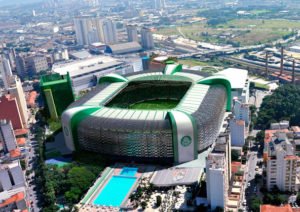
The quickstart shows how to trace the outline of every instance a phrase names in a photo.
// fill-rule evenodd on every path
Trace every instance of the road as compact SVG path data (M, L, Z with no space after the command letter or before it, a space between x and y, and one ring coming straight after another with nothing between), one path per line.
M246 181L245 184L245 197L248 207L250 204L251 199L257 192L257 188L255 182L255 176L256 172L255 170L257 163L257 152L250 152L249 154L249 158L247 162L247 164L245 176ZM251 186L248 186L249 185Z
M26 176L27 184L28 182L28 192L30 203L30 210L34 212L37 212L42 210L39 206L39 200L41 199L41 195L42 195L39 191L41 190L36 187L35 170L37 168L38 158L37 153L38 155L38 142L35 140L34 135L34 128L30 126L30 131L28 137L27 147L28 151L27 160L28 158L28 165L26 169L26 170L30 172L30 174ZM34 114L30 114L31 118L30 119L30 124L34 125L36 122L35 117L34 119L35 114L34 112Z

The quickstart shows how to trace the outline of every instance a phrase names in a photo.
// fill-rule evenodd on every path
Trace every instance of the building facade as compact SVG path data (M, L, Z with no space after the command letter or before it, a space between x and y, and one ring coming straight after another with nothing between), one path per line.
M55 120L58 120L64 110L74 101L74 97L71 84L71 80L68 74L64 76L62 76L58 74L53 74L51 75L45 75L41 77L40 84L43 96L47 104L47 107L51 118Z
M10 86L7 90L11 97L16 99L21 117L22 121L24 127L27 127L28 123L28 115L26 99L25 95L20 78L14 75L14 76L11 77L10 82Z
M264 158L266 163L267 185L267 189L272 190L276 186L279 190L284 191L288 191L293 192L299 190L299 180L300 158L296 154L296 146L297 142L295 140L291 139L293 134L292 132L286 129L287 130L266 130L264 150Z
M231 142L232 146L241 147L243 147L245 143L245 140L247 136L246 129L245 121L241 120L238 120L234 118L232 119L231 119L229 123L230 127Z
M127 27L128 42L138 42L138 34L137 27L133 25L127 25L126 29Z
M220 207L224 209L225 210L227 204L229 184L228 179L228 171L226 158L224 153L212 153L210 154L209 154L206 160L206 181L207 197L208 203L210 206L212 210L214 210L218 207Z
M23 129L24 127L21 116L19 108L17 102L16 98L11 97L8 93L7 95L2 96L0 99L0 109L1 107L0 114L0 119L4 119L11 120L13 128L14 129Z
M154 47L154 42L153 35L151 31L151 29L147 28L146 29L145 27L141 29L141 39L142 47L147 50L148 49L153 49Z
M118 39L117 34L116 27L115 23L111 20L109 19L105 19L97 17L78 17L74 19L74 25L76 34L77 44L82 45L89 45L96 42L101 42L107 44L112 44L117 43Z
M4 84L4 88L9 88L10 84L10 78L12 75L12 70L10 65L9 60L3 57L1 58L0 59L0 71L2 79Z

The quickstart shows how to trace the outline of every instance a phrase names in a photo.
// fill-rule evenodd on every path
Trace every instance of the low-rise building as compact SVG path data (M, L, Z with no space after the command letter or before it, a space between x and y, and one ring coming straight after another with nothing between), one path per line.
M82 90L88 89L96 85L100 77L112 73L117 73L122 75L130 73L134 71L132 66L126 62L110 57L106 56L97 56L80 60L70 61L67 62L54 64L52 68L52 71L61 75L65 75L69 73L74 93L77 94Z
M125 54L137 52L141 51L142 49L141 45L138 42L134 41L132 42L130 42L118 44L108 45L106 48L105 52L107 53L116 55L121 54Z

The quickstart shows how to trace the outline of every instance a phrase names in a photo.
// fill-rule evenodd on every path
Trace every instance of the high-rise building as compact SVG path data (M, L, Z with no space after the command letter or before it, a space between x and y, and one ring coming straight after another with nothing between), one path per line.
M1 58L0 59L0 71L4 85L4 86L6 89L9 88L10 84L10 77L12 76L12 72L10 64L8 59L7 59L3 57Z
M24 127L27 127L28 119L28 114L26 100L25 94L24 92L20 78L14 75L10 79L10 87L7 89L11 97L16 99L21 117L22 121Z
M151 29L147 28L145 28L145 27L141 29L141 37L142 47L145 49L152 49L154 48L154 44L153 35L151 31Z
M4 119L5 120L0 120L0 152L2 152L5 154L9 153L11 151L16 149L17 148L17 144L15 136L11 122Z
M248 104L243 103L240 101L236 99L234 99L233 102L233 114L236 119L245 121L246 126L249 126L250 122L250 108Z
M238 120L234 118L230 120L230 128L231 142L232 146L241 147L243 147L245 143L246 135L247 135L246 130L245 121L241 120Z
M165 0L154 0L154 8L158 10L162 10L165 9L166 5Z
M0 114L0 119L4 119L9 120L13 123L12 124L14 130L18 129L22 129L24 128L20 113L16 98L11 97L8 93L7 95L5 95L0 98L0 109L1 107Z
M26 62L29 70L28 71L34 74L38 73L42 71L45 71L49 69L48 62L46 57L41 55L37 55L35 56L31 56L26 58Z
M206 161L206 181L207 197L208 203L211 207L212 210L216 209L216 207L222 207L224 210L227 204L228 194L229 185L228 178L228 171L226 158L225 153L210 153L207 158Z
M58 74L53 74L51 75L45 75L41 77L40 84L43 95L49 112L52 119L57 120L64 110L74 101L74 97L71 84L71 80L68 74L64 76L62 76Z
M26 192L26 183L24 175L19 160L9 163L1 164L0 167L0 210L1 212L12 211L28 211L28 208Z
M77 43L80 45L89 45L96 42L102 42L106 44L112 44L117 43L117 32L115 23L111 20L109 19L105 19L97 17L79 17L74 19L74 24L76 35Z
M103 20L98 20L97 23L101 26L98 26L98 27L102 33L103 33L101 37L99 37L103 40L99 40L102 42L106 44L112 44L117 43L117 32L115 23L112 20L108 19L101 19Z
M138 42L138 36L137 27L133 25L127 25L127 26L128 42L132 42L134 41Z

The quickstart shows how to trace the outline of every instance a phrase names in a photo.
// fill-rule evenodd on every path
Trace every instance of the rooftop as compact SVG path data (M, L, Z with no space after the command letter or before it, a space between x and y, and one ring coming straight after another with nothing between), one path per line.
M260 212L293 212L293 211L292 207L288 204L287 205L281 206L265 205L260 205Z
M52 68L52 71L61 75L66 75L68 71L71 77L79 75L86 74L90 73L96 70L99 70L114 66L120 65L124 63L111 57L105 56L95 56L97 57L85 58L87 59L72 61L54 64Z
M234 89L243 89L247 80L248 76L248 71L243 69L229 68L215 74L218 75L222 75L228 78L231 84L231 88Z

